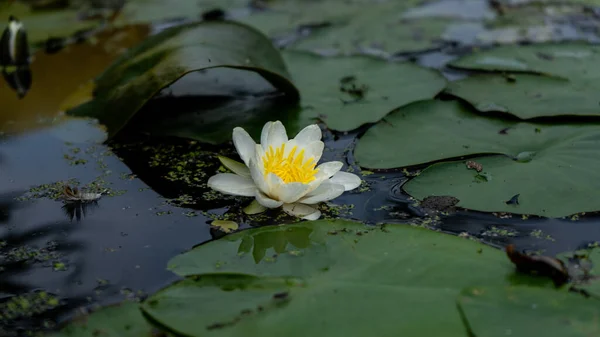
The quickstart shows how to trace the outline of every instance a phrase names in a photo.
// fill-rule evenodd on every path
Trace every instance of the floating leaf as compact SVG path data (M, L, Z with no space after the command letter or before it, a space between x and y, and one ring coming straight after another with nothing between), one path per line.
M228 336L303 335L362 336L368 335L393 336L400 332L406 336L464 336L465 331L455 305L455 298L463 287L480 284L507 285L507 275L514 275L514 282L537 282L531 278L514 274L513 268L502 252L472 241L404 225L387 225L379 228L347 221L316 221L246 230L200 246L175 258L169 263L170 269L181 275L193 278L163 289L145 302L144 309L153 319L181 334L197 336L213 333ZM214 271L229 281L218 281L214 287L209 280L215 279ZM454 252L448 259L448 251Z
M431 98L444 88L446 81L440 74L433 70L423 68L410 63L392 63L364 57L354 57L326 59L304 53L284 53L285 59L291 70L294 81L302 93L303 101L302 121L306 124L313 118L322 119L329 128L339 131L347 131L355 129L364 124L376 122L396 108L415 101Z
M493 179L482 180L477 178L477 173L467 168L464 161L440 163L430 166L403 186L404 190L414 197L421 200L429 196L453 196L460 200L457 206L481 211L532 214L551 217L560 217L580 212L600 210L600 201L590 197L600 188L600 175L595 168L600 166L600 132L596 123L557 125L511 121L494 118L487 118L474 113L459 102L427 101L413 104L395 111L366 132L356 145L355 156L361 166L380 169L409 166L465 156L495 154L501 155L480 157L475 159ZM535 153L535 156L521 155L532 160L523 162L513 159L523 153ZM505 203L519 193L519 203L509 204ZM391 152L389 144L398 144ZM498 131L510 128L505 134ZM543 128L543 132L535 131Z
M225 233L229 233L234 231L238 229L239 228L239 224L233 221L223 220L215 220L211 223L211 227L213 227Z
M508 76L489 74L469 77L449 84L447 92L468 101L478 110L483 112L494 111L507 112L523 119L547 116L562 116L571 115L600 116L600 106L596 94L600 88L600 72L596 66L600 61L600 46L579 43L568 43L566 44L544 44L525 46L505 46L468 55L452 63L452 66L464 69L519 73Z
M526 287L477 287L464 290L458 302L472 335L480 337L523 336L538 336L542 330L543 335L549 337L593 336L600 335L600 307L597 300L589 299L564 291Z
M298 92L288 79L286 68L281 57L269 40L258 32L246 26L230 22L206 22L189 24L172 28L150 38L137 47L129 51L98 78L94 100L68 112L73 115L98 118L102 124L106 125L110 136L115 135L145 103L163 88L171 84L190 72L221 67L255 71L286 95L287 102L295 102L298 98ZM179 130L187 137L194 138L194 133L204 141L218 143L230 138L231 126L224 123L205 123L204 127L212 129L213 136L205 136L197 124L202 125L203 117L209 120L218 118L201 114L195 118L200 121L192 126L192 130ZM238 116L230 110L227 115L229 120L239 126L247 127L256 124L263 125L266 120L281 118L276 111L267 115L261 114L257 119L243 111ZM162 129L163 124L156 122L160 127L153 130ZM173 133L172 128L167 128L167 133ZM183 128L187 124L177 124ZM178 115L171 112L174 118ZM240 124L239 119L245 120Z

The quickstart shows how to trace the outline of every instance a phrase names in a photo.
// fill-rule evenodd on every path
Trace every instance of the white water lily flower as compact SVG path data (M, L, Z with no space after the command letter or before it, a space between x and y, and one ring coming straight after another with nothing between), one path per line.
M361 184L361 179L353 174L340 171L344 163L337 161L327 162L316 166L323 153L324 145L320 128L314 124L302 129L294 139L288 139L285 127L280 121L266 123L262 130L261 144L257 144L243 128L237 127L233 130L233 142L243 164L225 157L220 157L221 163L234 173L222 173L211 177L208 181L208 186L217 191L232 195L255 197L258 204L254 203L249 211L253 214L269 208L281 207L288 214L310 220L318 219L321 214L313 205L336 198L346 191L354 189Z

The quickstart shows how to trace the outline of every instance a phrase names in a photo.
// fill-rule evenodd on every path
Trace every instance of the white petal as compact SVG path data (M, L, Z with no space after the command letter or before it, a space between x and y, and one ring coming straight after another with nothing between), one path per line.
M250 215L258 214L264 212L268 208L260 204L257 200L253 200L250 204L243 209L243 213Z
M305 150L305 158L309 158L312 157L314 158L314 162L317 163L321 158L324 148L324 143L321 141L314 141L309 143L309 144L304 146Z
M318 210L314 210L316 211L306 216L302 217L302 219L309 220L311 221L319 219L321 216L321 212Z
M247 177L247 178L251 177L250 171L247 166L242 163L239 162L231 159L224 156L218 156L218 158L225 167L234 173L243 177Z
M284 204L283 209L287 214L305 219L310 220L316 220L321 216L321 212L311 206L303 204L297 203L291 204Z
M239 127L234 128L232 136L233 142L237 152L244 163L248 166L250 158L254 157L256 143L244 129Z
M215 175L209 178L207 185L211 188L222 193L226 194L242 196L253 196L256 189L256 187L251 179L239 176L235 174L227 173L223 173Z
M316 168L319 170L316 175L316 179L327 179L331 177L339 171L343 167L343 163L339 161L331 161L333 162L329 162L323 163Z
M251 177L254 182L254 183L258 189L264 193L270 194L270 189L268 184L261 169L256 160L257 159L251 159L250 161L250 165L249 165Z
M266 151L269 147L278 148L284 143L288 141L286 130L284 126L280 121L275 121L277 122L272 123L268 131L267 139L265 144L261 144Z
M317 203L331 200L341 195L345 190L343 185L328 183L325 182L316 189L310 193L311 195L303 198L298 201L299 203L308 204L315 204Z
M346 191L352 190L356 188L361 185L361 179L357 175L350 173L339 171L328 180L332 183L337 184L343 185Z
M301 198L309 192L310 185L301 183L295 182L293 183L281 184L275 193L277 197L277 199L282 201L285 203L291 203L295 202Z
M267 196L261 192L257 190L255 196L258 203L267 208L275 208L280 207L283 203L283 202L275 200L272 199Z
M293 139L292 139L285 142L285 147L283 155L284 157L288 157L288 156L293 148L294 150L294 147L297 147L298 143ZM297 155L300 151L300 149L296 148L295 155Z
M310 143L314 141L318 141L321 140L322 134L321 130L318 125L314 124L306 127L298 133L294 139L299 143L301 144L306 143Z
M284 183L282 179L278 176L273 173L268 173L266 181L268 186L269 192L272 197L274 197L279 200L278 193L280 186L284 185Z
M261 141L260 139L261 144L260 144L265 150L268 149L267 143L268 141L268 136L270 131L271 125L272 127L273 122L267 122L263 127L263 128L261 132Z

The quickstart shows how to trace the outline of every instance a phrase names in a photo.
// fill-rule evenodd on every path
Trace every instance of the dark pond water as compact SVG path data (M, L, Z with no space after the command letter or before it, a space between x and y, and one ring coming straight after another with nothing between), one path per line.
M151 293L177 279L166 267L169 259L195 245L222 235L209 226L214 218L229 218L239 223L241 228L295 220L272 214L257 218L243 218L238 211L249 199L216 199L202 184L218 167L217 161L204 152L222 151L231 154L231 146L215 148L183 140L138 138L103 144L103 134L92 121L78 120L50 125L45 121L21 127L19 123L32 117L16 115L0 119L0 131L8 131L0 139L0 301L5 301L14 296L43 291L56 295L61 300L58 307L40 314L26 313L10 320L0 319L0 333L52 328L51 321L66 319L85 307L108 304L130 297ZM362 176L365 182L358 190L335 199L326 216L354 219L368 223L408 223L475 238L499 247L512 243L524 249L552 254L574 249L600 239L600 216L589 215L566 219L523 218L518 215L495 215L462 210L438 213L420 208L399 188L408 178L401 172L379 172ZM109 193L86 208L68 207L54 197L54 185L38 186L67 181L88 185L94 183ZM353 144L364 130L348 134L325 133L326 149L323 160L342 160L353 170L357 171L352 154ZM465 73L445 69L444 64L461 53L462 46L449 44L442 49L410 57L422 65L439 69L450 79L464 77ZM0 95L15 95L7 85L1 84ZM38 98L30 94L22 102ZM391 143L389 151L396 151Z

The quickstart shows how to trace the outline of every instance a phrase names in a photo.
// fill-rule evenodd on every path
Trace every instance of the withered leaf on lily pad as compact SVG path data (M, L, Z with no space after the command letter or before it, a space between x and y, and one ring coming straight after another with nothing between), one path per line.
M534 274L551 278L556 286L560 286L566 283L569 279L569 275L563 261L552 257L540 255L528 255L518 251L514 245L511 244L506 247L506 253L509 258L515 265L518 271L525 273Z
M299 100L299 93L290 81L284 62L281 56L268 39L259 32L242 24L230 22L201 22L188 24L168 29L150 38L126 53L102 74L96 81L96 87L93 100L69 111L70 115L91 117L96 118L106 126L110 137L118 133L142 107L145 103L162 89L171 84L190 72L216 68L231 68L254 71L285 95L288 101L294 103ZM262 125L265 121L279 116L261 116L259 121L244 116L245 122L238 126L248 126L256 123ZM163 111L164 118L175 115L178 111ZM215 137L215 143L223 141L223 136ZM231 128L226 125L225 133L230 134ZM188 138L194 138L192 132L186 132ZM274 114L281 110L274 109ZM211 139L201 139L206 142ZM232 118L237 119L234 113Z

